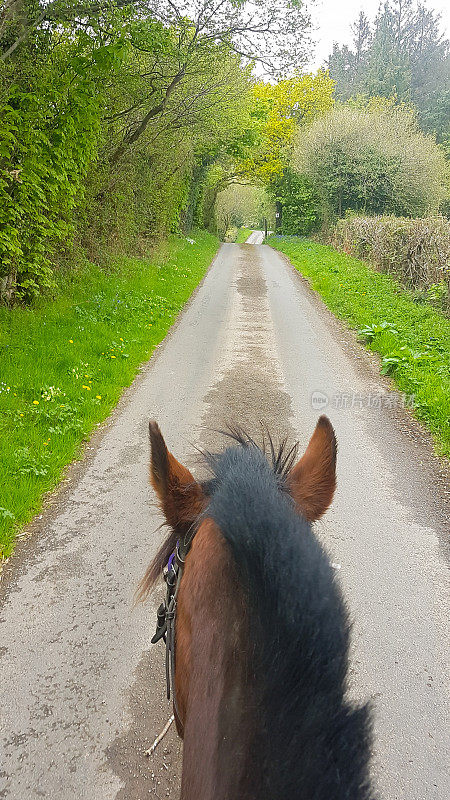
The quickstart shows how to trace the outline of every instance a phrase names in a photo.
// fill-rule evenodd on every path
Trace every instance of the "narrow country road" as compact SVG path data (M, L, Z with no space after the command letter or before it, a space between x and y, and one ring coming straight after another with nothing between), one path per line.
M445 800L450 796L446 650L448 614L444 541L446 533L445 484L418 426L393 401L367 354L331 316L286 261L252 234L252 244L222 246L207 276L175 327L129 390L104 428L94 436L83 463L73 467L49 510L36 521L5 573L0 592L0 710L1 716L0 797L9 800L143 800L148 797L177 798L181 748L172 729L150 760L143 755L171 713L164 697L163 648L149 646L161 592L146 607L132 608L133 591L163 534L155 529L162 522L147 484L149 416L157 419L174 454L196 471L195 447L221 445L216 431L227 421L239 421L258 437L260 420L276 435L288 434L305 445L322 410L330 416L339 440L338 489L333 507L316 528L339 571L354 622L350 692L359 699L373 699L375 719L374 775L382 800Z

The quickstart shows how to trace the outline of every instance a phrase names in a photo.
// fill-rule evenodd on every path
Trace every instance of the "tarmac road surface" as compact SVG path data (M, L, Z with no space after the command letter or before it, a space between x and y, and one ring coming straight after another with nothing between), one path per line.
M316 528L339 571L354 622L350 692L358 699L373 699L376 737L373 770L382 800L446 800L450 797L447 680L448 577L444 550L448 524L448 484L426 436L399 404L387 381L380 377L374 361L338 323L287 262L252 233L251 244L222 246L205 280L170 333L125 395L109 420L92 439L83 462L71 468L66 481L5 570L0 592L0 798L7 800L138 800L178 796L181 748L173 728L149 760L143 755L172 712L165 698L162 646L149 645L162 590L144 607L132 608L133 592L164 533L156 530L161 521L147 482L148 460L147 423L155 417L175 455L198 473L196 447L221 447L217 431L227 421L240 421L258 438L262 420L275 436L287 433L306 445L320 412L330 415L339 441L337 494L332 508Z

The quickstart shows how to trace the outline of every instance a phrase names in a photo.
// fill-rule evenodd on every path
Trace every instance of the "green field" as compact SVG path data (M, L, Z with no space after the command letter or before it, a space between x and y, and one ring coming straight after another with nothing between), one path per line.
M33 308L0 308L0 553L5 558L12 552L16 531L40 508L43 494L57 484L65 466L82 453L82 445L96 424L105 419L135 375L140 364L149 358L154 348L164 337L190 295L204 275L218 247L218 240L209 233L196 231L192 235L194 243L184 238L172 236L147 258L124 258L99 266L90 263L66 273L58 278L57 297L41 301Z
M271 236L268 241L271 246L285 254L296 268L322 297L332 312L358 330L362 341L381 356L381 371L392 377L400 391L414 396L414 414L429 427L435 439L437 451L441 454L450 455L450 321L428 304L415 302L406 290L389 276L381 274L362 261L305 238Z

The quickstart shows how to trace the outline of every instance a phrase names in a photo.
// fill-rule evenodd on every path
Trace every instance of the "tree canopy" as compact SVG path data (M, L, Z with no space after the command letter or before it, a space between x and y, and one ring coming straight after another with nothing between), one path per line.
M52 263L75 235L92 253L100 242L119 240L123 245L197 222L203 213L200 207L207 194L207 174L210 164L241 146L252 124L250 113L253 63L258 60L272 75L301 64L308 50L309 18L301 3L221 0L104 0L6 0L0 12L0 199L0 276L8 275L22 296L30 297L51 284Z
M241 159L237 159L239 173L249 179L270 186L282 173L289 162L294 138L298 129L332 107L334 84L326 70L319 70L316 74L308 73L281 80L274 84L258 81L253 88L250 116L252 131L251 146Z
M348 211L370 214L392 214L400 216L423 216L437 212L442 201L446 196L446 163L443 153L432 137L421 133L412 110L381 98L375 98L362 107L337 105L331 112L315 121L300 133L297 140L294 162L299 172L308 177L321 200L324 211L328 216L341 217Z
M435 133L440 141L448 144L450 119L450 55L449 42L440 31L440 15L417 0L386 0L380 7L374 20L370 21L362 10L353 26L353 47L335 43L328 62L331 77L336 81L336 95L338 99L346 100L355 95L394 97L400 102L412 103L417 107L421 126L425 132Z

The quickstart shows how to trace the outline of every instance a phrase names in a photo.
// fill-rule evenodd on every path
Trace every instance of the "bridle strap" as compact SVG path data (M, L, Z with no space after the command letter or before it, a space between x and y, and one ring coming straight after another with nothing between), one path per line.
M167 699L170 700L172 695L174 709L177 719L181 721L176 695L175 678L175 628L177 601L179 589L184 570L185 560L191 546L195 533L188 532L182 541L178 541L173 555L169 561L168 570L164 573L167 589L165 602L159 606L157 614L157 627L156 632L151 641L153 644L163 638L165 642L165 666Z

